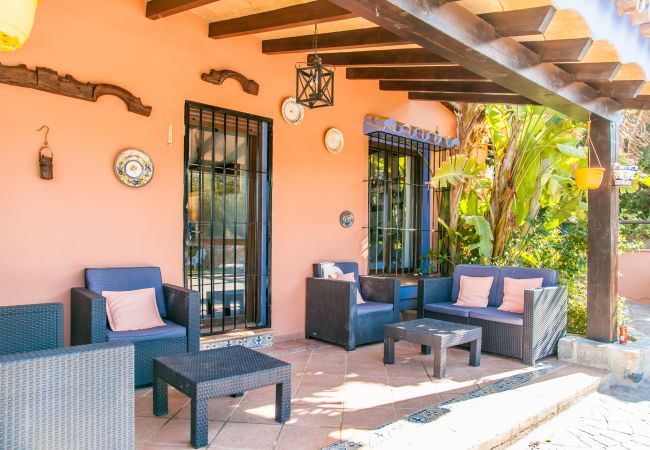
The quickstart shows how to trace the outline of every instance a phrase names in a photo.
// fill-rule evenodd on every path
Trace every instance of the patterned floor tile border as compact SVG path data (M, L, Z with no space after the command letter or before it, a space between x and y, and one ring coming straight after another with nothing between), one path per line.
M465 401L517 388L523 385L557 370L566 364L559 362L546 362L536 365L534 369L528 372L514 375L503 379L485 387L435 405L431 406L387 424L369 432L358 435L349 440L340 441L322 448L321 450L345 450L369 448L382 444L395 437L415 430L423 425L434 421L452 411L451 405Z
M205 350L228 347L236 345L242 345L249 348L256 348L271 347L273 344L273 334L267 334L235 338L226 340L214 341L209 341L201 344L201 350Z

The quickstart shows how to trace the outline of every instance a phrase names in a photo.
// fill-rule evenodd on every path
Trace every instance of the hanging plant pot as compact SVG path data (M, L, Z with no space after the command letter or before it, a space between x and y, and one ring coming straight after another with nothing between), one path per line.
M21 48L29 36L33 25L36 9L40 0L0 0L0 10L2 13L0 16L0 51L13 51Z
M604 168L579 168L574 170L574 174L576 183L579 188L584 189L595 189L599 188L602 183L603 178L605 170Z

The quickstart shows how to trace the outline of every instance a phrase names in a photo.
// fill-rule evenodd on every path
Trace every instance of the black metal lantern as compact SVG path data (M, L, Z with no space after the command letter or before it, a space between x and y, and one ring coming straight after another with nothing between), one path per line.
M314 35L313 55L310 55L307 63L296 63L296 102L311 108L315 108L329 106L333 106L334 102L334 67L329 65L323 65L321 59L317 53L317 26L316 24Z

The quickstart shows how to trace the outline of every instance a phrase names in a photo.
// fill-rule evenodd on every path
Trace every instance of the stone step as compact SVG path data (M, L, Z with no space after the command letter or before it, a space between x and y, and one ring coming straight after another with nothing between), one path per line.
M229 332L222 334L210 336L201 336L200 345L201 350L205 350L240 345L250 348L260 348L273 346L274 340L274 331L268 328L252 330L238 330Z

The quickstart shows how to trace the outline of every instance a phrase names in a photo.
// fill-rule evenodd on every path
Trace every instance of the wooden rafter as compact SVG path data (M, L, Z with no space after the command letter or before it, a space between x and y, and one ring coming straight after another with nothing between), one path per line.
M539 55L512 39L502 39L493 26L455 2L441 5L409 0L330 0L334 3L416 44L466 68L471 71L533 101L547 106L580 120L587 120L592 113L608 119L617 119L622 106L613 100L601 98L596 90L584 83L575 83L575 77L553 64L539 64Z
M589 82L594 82L613 81L622 65L617 62L598 62L596 63L583 63L557 64L558 67L570 74L578 81Z
M548 40L524 42L523 45L538 54L541 62L580 62L585 58L593 42L591 38L578 38L576 39L570 39Z
M511 91L501 86L489 81L416 81L394 80L380 80L379 85L380 90L389 91L407 91L430 92L463 93L487 93L498 94L511 93Z
M203 6L217 1L219 0L152 0L147 3L146 10L146 17L155 20Z
M300 4L264 12L211 23L209 27L209 38L224 38L277 30L281 29L328 22L353 18L354 14L325 0L318 0L309 3Z
M486 94L470 92L466 93L425 92L409 92L408 96L409 100L443 101L452 102L487 103L488 104L536 104L528 98L518 95L498 94Z
M407 40L379 27L371 28L319 34L318 41L318 48L322 50L371 47L407 44ZM266 54L271 54L301 52L313 49L313 35L306 35L301 36L266 40L262 41L262 52Z
M449 64L449 61L424 49L418 48L409 48L407 49L380 50L366 51L359 51L332 53L320 53L319 56L325 64L344 66L367 65L379 66L380 65L418 65ZM309 54L307 61L313 61L313 54Z
M645 84L645 80L617 80L609 82L594 82L588 83L593 87L599 91L601 96L608 97L633 98L637 96L642 88Z
M405 67L354 67L346 69L346 75L347 79L375 79L379 80L383 79L416 80L480 80L482 77L462 67L458 66L439 67L437 66L407 66Z
M646 110L650 109L650 95L639 95L635 98L616 98L617 101L627 109L635 109Z
M555 7L549 6L541 6L532 8L520 9L481 14L479 17L491 24L499 35L503 37L509 37L535 35L542 34L546 31L556 11Z

